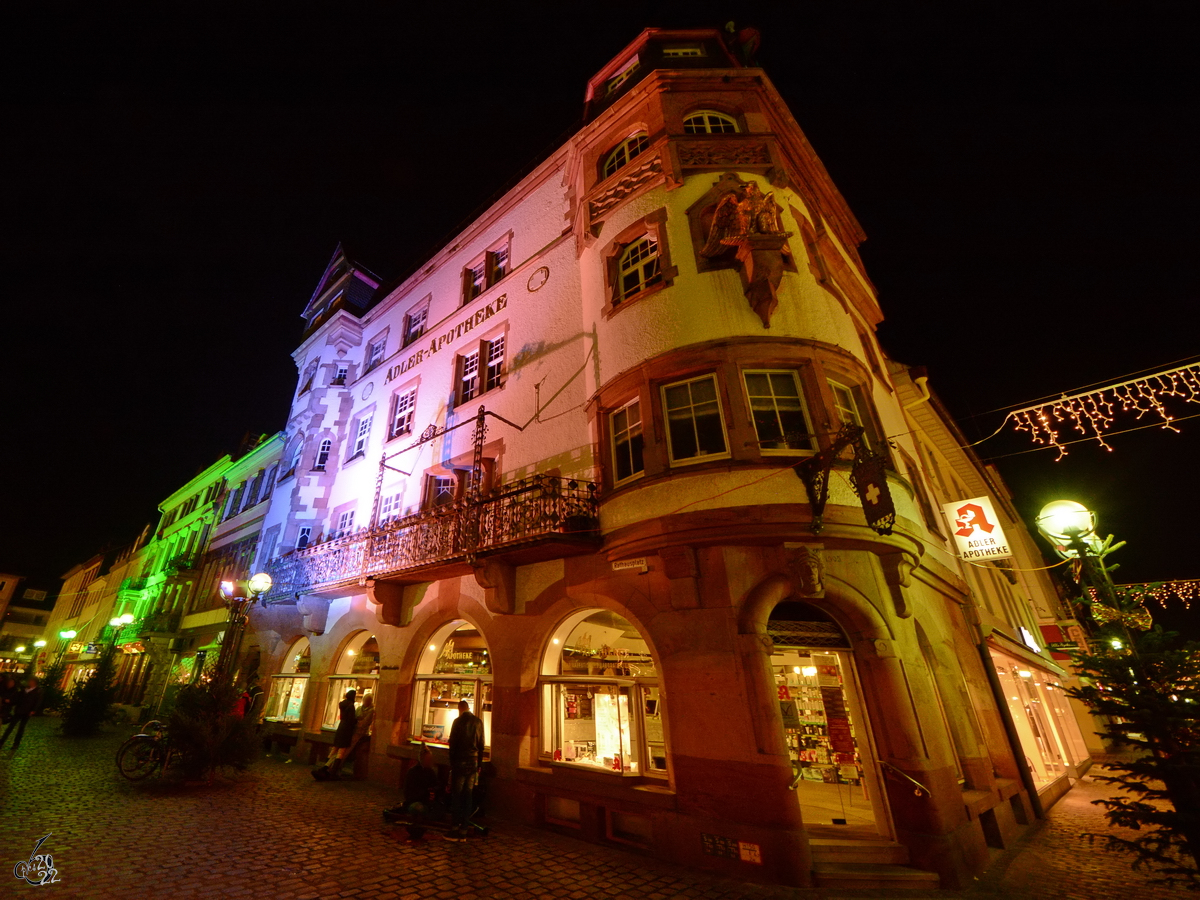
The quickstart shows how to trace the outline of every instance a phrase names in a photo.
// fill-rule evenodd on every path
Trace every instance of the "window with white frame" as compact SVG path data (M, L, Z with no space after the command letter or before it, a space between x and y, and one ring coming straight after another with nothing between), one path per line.
M497 245L467 267L463 275L463 303L469 302L506 276L510 270L510 245L506 242Z
M327 465L332 446L332 442L329 438L320 442L313 467L317 471L324 471Z
M379 523L381 524L400 515L401 511L401 503L403 495L403 491L396 491L380 497Z
M610 417L613 463L613 484L619 484L644 472L643 453L644 442L639 400L634 400L620 409L613 412Z
M297 550L301 550L306 549L311 541L312 531L312 526L300 526L298 532L296 547Z
M617 302L625 300L648 288L661 282L662 278L658 242L648 234L629 243L621 252L617 266L618 281L617 288Z
M384 359L386 342L386 337L380 337L369 344L366 361L365 371L370 371L377 367Z
M429 303L427 302L409 311L405 318L404 329L404 346L408 346L424 334L427 322L429 307Z
M416 388L398 392L394 395L391 426L389 437L395 437L412 433L413 417L414 419Z
M460 357L459 367L460 371L459 384L459 403L464 402L473 398L480 393L478 375L480 350L475 350Z
M355 437L350 459L353 459L364 455L367 445L370 433L373 417L370 413L358 419L355 429Z
M481 341L477 348L459 357L459 392L458 403L460 404L501 386L504 369L505 343L505 336L501 334L489 340Z
M693 462L716 457L729 456L723 419L715 375L708 375L662 387L663 409L667 426L668 448L672 462Z
M353 532L354 528L355 511L352 509L341 513L338 518L336 531L330 538L345 537Z
M863 414L862 405L855 389L829 378L828 384L833 396L835 412L840 423L858 425L864 429L863 440L867 447L871 445L870 434L871 430L869 421Z
M814 449L811 430L801 391L800 381L796 372L787 370L759 370L743 372L748 402L760 450L765 453L789 452Z
M472 713L482 719L485 749L490 747L492 716L492 667L486 641L475 627L460 619L446 624L435 632L418 661L417 672L414 678L411 737L414 741L447 745L453 721L457 718L459 701L467 701Z
M626 165L649 147L648 135L644 132L638 132L622 141L607 154L602 165L602 177L607 178Z
M735 133L739 132L738 122L727 114L712 110L698 110L688 115L684 120L684 131L688 134L714 134Z
M335 369L335 373L330 385L340 386L345 384L348 374L348 364L338 364Z
M629 621L608 610L592 610L578 612L559 625L544 653L540 675L542 759L550 763L570 765L626 776L665 776L669 765L664 721L666 699L660 689L656 665L645 639Z

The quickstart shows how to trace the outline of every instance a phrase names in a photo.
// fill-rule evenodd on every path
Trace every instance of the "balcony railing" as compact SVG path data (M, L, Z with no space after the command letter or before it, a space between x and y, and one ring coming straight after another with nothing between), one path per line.
M180 554L170 559L164 566L164 570L169 577L188 573L194 571L196 567L196 560L194 556L187 554Z
M364 577L386 577L441 564L474 560L477 555L547 540L553 535L595 535L599 524L596 485L547 476L536 476L501 487L479 502L464 501L440 506L416 515L400 518L298 551L270 562L267 568L274 586L265 599L281 599L299 593L324 590L359 582Z
M128 591L139 592L144 590L146 586L146 577L126 577L120 584L119 591Z
M180 617L178 613L170 613L160 612L148 615L138 624L137 630L138 636L150 634L174 634L179 628Z

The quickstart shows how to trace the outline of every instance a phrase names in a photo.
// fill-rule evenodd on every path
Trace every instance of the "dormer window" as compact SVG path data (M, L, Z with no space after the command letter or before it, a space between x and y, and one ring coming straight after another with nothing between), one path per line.
M611 96L635 74L640 70L640 62L637 57L633 57L613 76L606 82L605 91L607 95Z
M663 46L662 54L664 59L703 57L707 55L702 44L668 44Z
M627 138L609 152L602 165L602 177L607 178L626 165L649 147L649 140L646 132L640 132Z
M726 114L712 110L699 110L687 116L684 121L684 131L688 134L713 134L738 133L740 129L735 119Z

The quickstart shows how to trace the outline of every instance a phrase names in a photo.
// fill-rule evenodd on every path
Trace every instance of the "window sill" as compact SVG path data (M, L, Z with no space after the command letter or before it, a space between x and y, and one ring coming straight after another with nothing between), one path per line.
M633 305L639 303L672 285L672 280L664 278L664 279L627 297L622 298L616 302L610 300L601 311L607 320Z
M588 771L586 767L565 763L542 760L540 765L519 766L517 770L517 780L538 789L550 792L557 790L583 791L623 798L628 800L636 798L637 802L669 809L675 807L676 793L667 782L666 776L622 775L614 772Z

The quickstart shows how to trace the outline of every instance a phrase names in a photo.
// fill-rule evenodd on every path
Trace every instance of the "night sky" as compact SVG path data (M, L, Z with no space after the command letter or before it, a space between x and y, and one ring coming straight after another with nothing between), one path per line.
M100 5L47 4L34 18L0 21L4 138L3 341L6 383L0 458L0 569L50 578L157 519L157 502L250 434L282 429L297 376L290 355L301 337L301 313L338 241L384 278L403 277L511 180L559 144L579 124L585 80L646 28L755 24L764 34L759 58L869 236L861 251L886 313L880 336L891 357L930 369L931 383L974 441L996 431L1006 409L1197 359L1197 69L1193 3L933 3L794 0L788 3L438 4L358 3L162 4L119 18ZM1150 428L1112 438L1113 452L1076 444L1062 463L1010 429L976 447L982 458L996 461L1029 520L1048 499L1075 498L1100 512L1102 529L1128 541L1118 582L1200 577L1194 510L1200 497L1199 418L1180 422L1181 435Z

